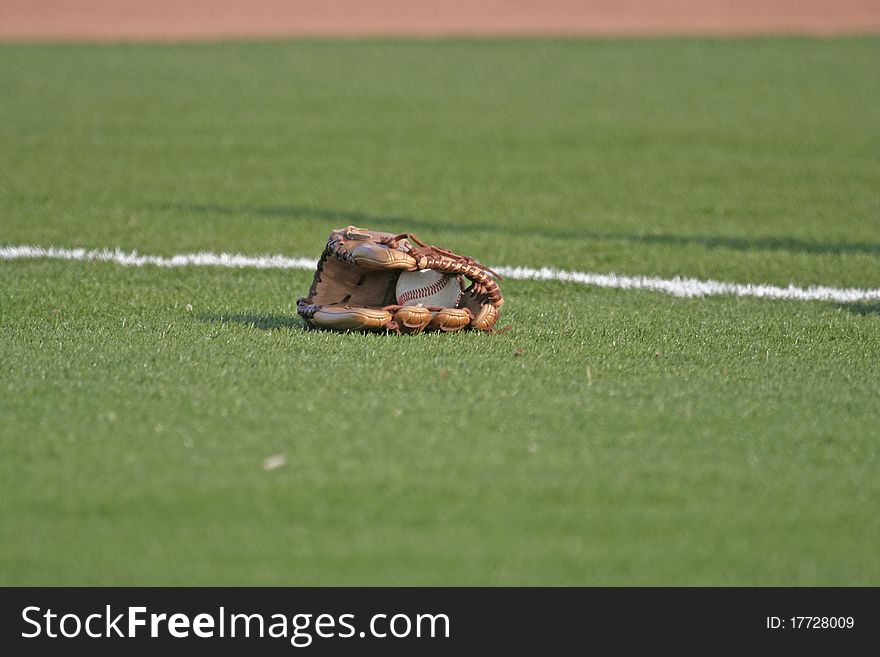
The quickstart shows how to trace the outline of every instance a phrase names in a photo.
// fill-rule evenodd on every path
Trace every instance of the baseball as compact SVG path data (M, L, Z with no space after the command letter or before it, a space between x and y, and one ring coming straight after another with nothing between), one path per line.
M401 272L396 288L397 303L402 306L422 305L426 306L455 307L460 299L463 288L459 277L441 273L432 269L414 271L405 271Z

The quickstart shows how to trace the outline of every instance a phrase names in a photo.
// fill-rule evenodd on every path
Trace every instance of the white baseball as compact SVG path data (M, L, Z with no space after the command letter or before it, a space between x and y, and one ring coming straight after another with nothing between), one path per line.
M460 299L463 289L460 277L441 273L434 270L427 269L412 272L408 271L401 272L396 288L397 303L402 306L422 305L427 306L455 307Z

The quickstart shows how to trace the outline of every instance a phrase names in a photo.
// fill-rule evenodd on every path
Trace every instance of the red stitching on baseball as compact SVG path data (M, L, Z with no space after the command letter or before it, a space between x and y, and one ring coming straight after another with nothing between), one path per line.
M445 274L432 284L424 287L404 292L398 299L398 304L402 305L414 299L429 296L438 293L446 287L447 280L452 278Z

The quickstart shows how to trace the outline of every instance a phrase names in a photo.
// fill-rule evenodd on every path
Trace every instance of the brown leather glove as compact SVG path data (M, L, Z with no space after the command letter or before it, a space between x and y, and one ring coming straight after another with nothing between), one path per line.
M416 333L425 330L455 331L466 328L491 332L496 323L503 300L494 272L470 258L422 242L411 234L393 234L366 230L350 226L332 232L319 262L308 296L297 300L297 312L312 326L340 331L385 330ZM469 279L471 283L463 292L459 301L453 309L435 306L402 306L397 304L395 289L401 271L414 271L428 269Z

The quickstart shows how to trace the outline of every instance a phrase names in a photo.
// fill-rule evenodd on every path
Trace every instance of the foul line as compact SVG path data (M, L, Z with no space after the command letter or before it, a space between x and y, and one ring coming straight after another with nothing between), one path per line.
M509 279L522 280L552 281L612 289L653 291L679 297L733 296L783 300L822 301L845 303L880 301L880 289L842 288L823 286L800 287L792 285L786 287L758 284L745 284L677 277L669 279L649 276L631 276L573 271L550 268L494 267L494 271ZM169 257L139 254L135 251L128 252L117 249L99 249L95 250L15 245L0 247L0 260L37 259L54 259L87 262L109 262L125 266L153 266L169 268L192 266L207 266L232 268L281 269L313 270L317 264L315 258L296 258L278 255L250 256L238 254L203 252L179 254Z
M191 266L208 266L232 268L283 269L315 269L316 260L309 258L293 258L279 255L257 256L248 256L237 254L202 252L179 254L169 257L141 254L136 251L123 251L119 249L97 249L42 247L26 245L0 247L0 260L33 259L52 259L91 262L110 262L125 266L154 266L168 268Z

